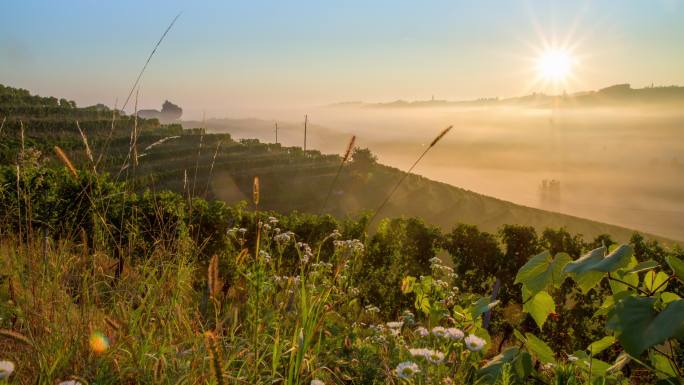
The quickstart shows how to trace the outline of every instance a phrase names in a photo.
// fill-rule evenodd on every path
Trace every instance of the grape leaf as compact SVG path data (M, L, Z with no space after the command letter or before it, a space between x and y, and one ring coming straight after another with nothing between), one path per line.
M533 295L523 286L523 298L527 298L525 303L523 306L523 310L531 315L541 330L549 314L554 313L555 311L555 303L552 297L545 291L541 291Z
M526 346L530 352L534 354L537 358L537 359L543 363L550 363L554 364L556 363L553 350L542 340L530 333L525 333L526 341Z
M568 263L572 262L572 258L566 253L559 253L553 258L547 250L533 257L517 272L515 283L521 283L531 291L531 294L535 294L540 291L545 289L550 285L558 287L564 281L563 270Z
M678 258L671 256L667 256L666 260L671 269L673 270L675 274L679 279L680 280L684 282L684 261L683 261Z
M604 258L605 247L601 247L593 250L576 260L567 264L563 271L570 274L584 293L595 287L605 274L616 271L629 265L633 255L633 250L631 246L627 245L621 245Z
M618 340L627 353L634 357L638 357L643 352L650 347L663 342L672 337L680 337L684 335L684 300L671 301L659 314L653 307L657 299L629 296L616 304L608 316L606 327L616 332Z
M657 288L657 293L665 290L668 285L664 283L670 278L667 274L662 272L648 271L644 278L644 286L647 291L653 293Z
M616 342L616 338L613 336L605 336L599 340L591 343L587 348L591 355L594 356L611 346Z

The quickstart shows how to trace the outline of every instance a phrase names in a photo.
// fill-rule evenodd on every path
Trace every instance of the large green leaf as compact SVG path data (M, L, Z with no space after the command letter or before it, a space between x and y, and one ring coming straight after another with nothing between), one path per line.
M654 308L657 299L630 296L617 303L609 315L606 327L616 332L619 341L627 353L634 357L638 357L643 352L650 347L663 342L670 338L684 335L684 300L677 300L669 303L662 312L658 313Z
M586 294L590 290L597 285L604 275L604 273L595 271L590 271L576 272L582 264L598 262L602 260L605 254L606 248L604 247L600 247L589 252L575 261L568 263L564 269L564 273L568 273L575 281L582 292Z
M531 315L541 330L548 316L548 315L555 312L555 303L552 297L545 291L541 291L533 295L523 286L523 297L526 301L523 306L523 310Z
M628 290L633 290L632 288L638 287L639 283L639 275L629 273L629 268L623 269L617 271L612 274L613 277L619 279L619 280L610 279L609 284L614 295Z
M613 336L605 336L599 340L591 343L587 348L591 355L594 356L611 346L616 342L616 338Z
M662 379L667 378L677 378L678 376L677 372L675 368L668 358L662 354L658 353L654 351L649 351L649 358L653 367L656 369L656 373L657 377Z
M568 263L572 262L572 258L566 253L559 253L553 258L548 251L545 251L533 257L517 272L515 283L521 283L525 286L534 294L545 289L550 285L558 287L561 285L564 279L563 270Z
M652 293L657 292L661 292L665 290L668 284L665 284L669 278L667 274L663 272L656 272L651 270L647 272L644 278L644 287L648 292Z
M498 300L491 302L489 297L482 297L476 302L472 304L468 310L471 313L472 319L475 319L482 314L489 311L501 302Z
M678 295L674 293L668 292L661 292L660 297L661 301L665 304L681 299L682 298Z
M675 274L679 279L680 280L684 282L684 261L680 260L680 259L673 256L667 256L666 260L668 264Z
M476 375L478 380L477 383L481 383L493 385L498 381L505 364L510 363L518 380L518 383L522 383L532 370L531 356L526 352L521 351L516 347L511 347L494 357L478 370Z
M580 368L588 372L591 368L591 374L595 376L604 376L611 367L611 365L604 361L593 358L586 353L582 351L577 351L572 354L578 358L576 365Z
M584 293L595 287L605 274L616 271L629 265L633 255L633 250L631 246L627 245L620 245L608 255L604 257L606 247L601 247L593 250L576 260L567 264L563 272L570 274Z
M550 363L554 364L556 363L553 350L542 340L530 333L525 334L526 339L526 343L527 349L537 357L537 359L543 363Z
M658 267L659 265L657 262L651 259L651 260L644 261L639 263L635 266L630 268L627 272L628 273L632 274L654 269Z

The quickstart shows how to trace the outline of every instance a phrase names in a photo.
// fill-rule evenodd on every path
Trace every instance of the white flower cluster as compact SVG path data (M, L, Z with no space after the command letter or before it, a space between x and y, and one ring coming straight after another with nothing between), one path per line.
M338 229L336 229L331 233L330 237L334 239L338 239L342 236Z
M271 257L269 253L264 250L259 250L259 254L260 258L262 258L264 262L265 263L267 264L271 262Z
M390 333L395 336L399 335L404 324L404 322L398 321L390 321L392 322L387 322L386 324L389 329Z
M277 275L273 276L273 278L276 283L287 283L291 282L296 285L300 282L300 278L299 275L295 276L278 276Z
M15 366L13 362L9 361L0 361L0 380L6 379L14 372Z
M370 313L379 313L380 311L380 310L377 306L371 305L367 305L364 310Z
M439 257L434 257L429 260L434 275L441 275L451 280L456 278L457 275L452 268L443 264Z
M445 357L444 353L439 351L425 348L412 348L408 350L413 357L420 357L424 358L429 362L433 364L438 364L442 363Z
M326 262L318 262L312 264L311 267L315 269L319 269L326 271L331 271L333 267L332 263Z
M412 378L415 374L421 372L417 364L408 360L397 365L395 372L398 377L402 379L408 379Z
M362 242L356 239L350 240L335 240L333 243L335 247L338 251L342 253L355 254L359 254L364 252L365 248Z
M464 332L460 329L453 327L449 328L445 328L440 326L436 326L431 331L433 335L440 338L444 338L454 340L460 340L464 338ZM428 335L428 331L424 327L420 327L415 330L421 337L425 337Z
M311 247L306 243L301 242L297 242L296 246L297 248L300 252L300 259L302 264L306 264L309 260L313 258L313 253Z
M273 240L280 245L284 245L290 242L294 236L294 233L290 231L284 232L285 233L280 233L280 229L276 229L276 235L274 235Z
M485 346L486 342L485 340L475 335L471 334L464 338L465 346L470 350L476 352L481 350Z

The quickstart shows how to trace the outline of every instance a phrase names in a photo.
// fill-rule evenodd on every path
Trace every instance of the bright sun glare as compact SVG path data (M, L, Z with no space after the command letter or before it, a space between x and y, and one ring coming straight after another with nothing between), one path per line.
M537 67L540 77L548 81L559 82L565 81L572 71L573 63L573 56L568 52L561 49L550 49L543 52L537 59Z

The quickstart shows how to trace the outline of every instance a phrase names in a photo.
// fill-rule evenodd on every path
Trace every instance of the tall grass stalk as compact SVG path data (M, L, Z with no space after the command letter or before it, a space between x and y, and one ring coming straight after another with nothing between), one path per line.
M377 208L374 213L368 221L365 227L368 227L382 210L389 201L393 195L403 182L411 173L416 166L431 149L451 130L453 126L449 126L440 132L433 140L429 145L416 160L408 170L407 172L403 173L401 177L389 193L382 202Z
M319 212L323 212L327 206L329 199L338 180L342 170L344 166L349 159L355 144L356 137L355 135L351 137L343 157L338 168L334 178L330 186Z

